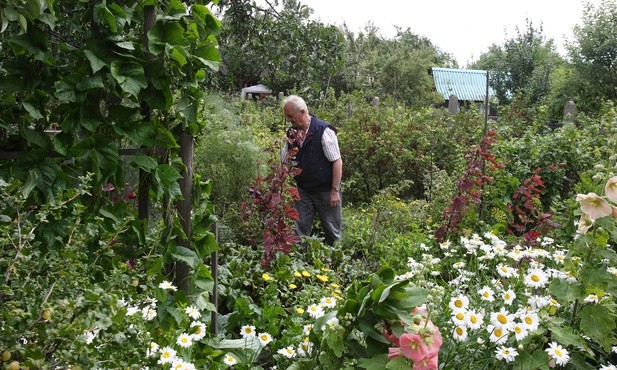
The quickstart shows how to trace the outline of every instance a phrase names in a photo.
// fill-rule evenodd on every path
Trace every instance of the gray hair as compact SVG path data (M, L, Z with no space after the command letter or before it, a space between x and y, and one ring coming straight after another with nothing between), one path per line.
M308 108L306 102L300 96L294 95L290 95L285 98L283 102L283 106L284 108L287 104L291 104L294 107L296 111L304 110L308 112Z

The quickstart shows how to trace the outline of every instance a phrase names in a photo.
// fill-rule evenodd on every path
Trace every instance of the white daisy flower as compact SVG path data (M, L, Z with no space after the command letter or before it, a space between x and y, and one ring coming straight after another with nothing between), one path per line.
M484 314L473 311L468 311L466 317L466 325L469 329L476 330L481 328L483 324L484 318Z
M172 283L168 281L164 281L159 284L159 288L162 289L166 290L177 291L177 287L172 284Z
M539 328L540 320L539 316L538 316L537 312L533 311L528 311L523 313L520 317L521 323L526 327L529 332L533 332Z
M585 302L590 303L598 303L599 300L597 295L592 293L593 294L589 294L584 300Z
M296 350L291 346L287 346L289 347L279 349L277 352L287 358L291 358L295 357L296 353Z
M258 336L257 336L262 346L265 346L273 340L271 335L268 333L259 333Z
M158 344L154 342L150 342L147 350L146 355L147 357L151 357L155 356L159 349L159 345Z
M501 296L504 302L504 304L508 305L512 305L514 300L515 298L516 300L516 294L512 289L508 289L501 294Z
M148 307L144 307L142 310L142 316L146 321L150 321L154 319L157 315L157 314L156 310L149 306Z
M489 339L492 343L499 344L503 344L507 341L509 332L503 328L498 326L496 327L492 325L488 325L487 327L487 331L490 335Z
M534 288L540 288L545 286L548 282L548 275L542 269L536 268L532 268L528 270L526 275L524 279L524 284L529 287Z
M336 306L336 298L332 297L323 297L320 302L320 304L322 307L333 308Z
M469 301L468 297L462 294L458 294L460 295L451 298L449 304L450 309L454 311L454 310L459 309L467 309L469 306Z
M509 312L503 308L500 311L491 313L490 318L490 322L493 326L502 328L508 331L512 330L514 323L514 315Z
M551 358L555 360L556 364L562 366L568 363L569 359L570 359L569 352L556 342L551 342L548 349L547 347L545 350Z
M158 361L159 364L169 364L173 363L176 358L176 351L170 347L165 347L161 349L160 354L161 352L160 357Z
M315 304L311 304L307 309L309 316L316 319L324 315L324 311L321 305Z
M229 366L232 366L238 363L237 359L229 354L226 354L223 361L224 361L225 364Z
M128 306L127 309L126 316L132 316L138 312L139 311L139 307L137 306Z
M453 339L460 342L466 341L468 337L468 332L466 327L464 326L457 326L452 330Z
M511 278L516 276L517 275L517 271L513 267L505 265L506 264L500 263L497 266L497 272L501 277L506 278Z
M527 326L522 323L514 323L512 330L514 334L517 341L520 341L527 337L529 333L529 330Z
M191 337L193 341L198 341L204 338L206 334L206 327L205 323L198 321L193 321L195 322L192 322L190 328L194 328Z
M179 335L176 341L176 343L180 346L184 348L188 348L188 347L192 346L193 343L191 335L190 335L186 333L183 333Z
M489 287L487 286L485 286L477 292L480 294L482 300L490 302L494 301L494 291Z
M240 333L244 339L250 339L255 337L256 335L255 326L249 325L243 325Z
M194 320L197 320L201 319L201 314L199 310L194 306L189 306L185 308L185 312L188 316Z
M511 347L509 347L501 346L495 350L496 355L497 359L502 360L504 360L508 363L514 361L518 354L517 350Z
M451 321L455 324L454 325L462 326L466 325L467 310L462 308L460 309L456 309L452 311Z
M309 341L308 337L306 337L298 346L297 350L297 354L302 357L307 357L311 355L313 347L313 343Z

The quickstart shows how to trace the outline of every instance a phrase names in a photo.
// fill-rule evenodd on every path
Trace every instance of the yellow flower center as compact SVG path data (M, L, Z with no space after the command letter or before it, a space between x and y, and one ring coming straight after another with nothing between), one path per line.
M463 320L464 318L464 314L460 312L456 314L456 318L459 320Z
M533 322L532 318L527 316L524 320L527 325L531 325Z
M476 324L477 322L478 321L476 316L474 315L473 314L470 318L471 323Z
M502 329L496 328L494 332L494 333L496 337L500 337L504 334L503 333Z
M508 293L507 292L504 296L505 301L506 300L510 300L511 298L510 294Z
M506 324L508 321L507 317L503 314L499 314L497 318L498 318L498 321L502 324Z
M558 357L562 357L563 356L563 352L561 350L557 349L555 349L555 353Z
M464 333L464 329L460 327L457 327L456 330L457 335L463 335Z
M456 306L454 307L461 308L463 307L463 304L461 300L456 300L454 304Z
M532 275L531 276L531 280L535 282L536 282L540 281L540 277L538 275L534 274Z

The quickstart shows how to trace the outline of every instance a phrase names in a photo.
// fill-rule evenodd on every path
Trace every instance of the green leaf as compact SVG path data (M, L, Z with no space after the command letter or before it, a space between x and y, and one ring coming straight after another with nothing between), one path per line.
M400 356L400 357L392 359L387 363L385 368L388 370L408 370L410 367L409 361L403 356Z
M118 30L115 17L111 11L105 6L105 2L101 4L98 4L95 8L95 13L96 15L95 20L102 24L107 26L112 33L117 33Z
M90 66L92 70L92 73L96 73L107 65L104 61L98 58L92 51L88 50L84 50L84 54L85 54L90 63Z
M103 216L112 220L117 224L121 224L121 220L117 218L114 214L104 209L100 209L99 212Z
M27 102L23 102L22 105L24 108L34 120L44 119L44 117L41 113L39 109L38 109L31 104Z
M185 247L177 246L174 253L171 254L174 259L183 262L193 269L196 265L200 263L200 259L195 252Z
M580 330L596 342L607 352L609 352L613 343L613 331L616 327L615 318L605 306L598 304L593 305L588 305L582 308L579 313L580 319Z
M21 136L27 140L29 144L34 145L41 148L49 148L51 144L49 137L45 134L41 132L36 131L24 125L20 125L20 132Z
M169 54L168 52L168 56L172 59L181 67L183 67L187 62L186 52L181 48L175 47L174 46Z
M256 351L260 349L261 345L258 338L251 338L249 339L226 339L221 341L216 347L222 349L249 349L253 351Z
M579 300L583 299L586 295L584 287L578 282L573 282L571 283L564 279L553 279L549 286L549 291L561 304L566 304L575 300L579 299Z
M143 66L134 62L126 62L114 61L111 65L111 74L123 90L137 98L141 89L146 87L147 83Z
M181 25L175 22L161 22L163 21L155 23L157 24L148 31L148 50L153 54L157 55L163 52L167 49L167 45L174 47L178 46L183 47L188 45L188 40L185 39L184 35L184 31Z
M358 361L358 366L363 369L370 370L381 370L385 369L387 365L390 361L385 353L368 358L360 358ZM406 367L409 369L409 366Z
M549 369L548 364L549 359L547 354L541 349L538 349L531 354L526 351L521 353L516 359L514 364L514 368L517 369L535 370L542 369L542 370Z
M148 171L148 172L154 169L158 166L158 162L153 157L141 154L139 154L131 157L131 161L133 165L137 168L139 168Z
M103 88L104 86L101 76L95 76L84 79L76 84L76 88L80 91L84 91L92 89Z
M170 148L175 148L179 147L172 133L160 124L152 122L150 123L142 123L135 127L134 130L128 133L127 137L138 145L149 147Z
M548 328L553 334L554 337L557 342L565 347L570 346L576 347L584 345L584 343L581 337L577 334L576 334L572 328L568 326L562 327L552 325Z
M182 177L176 169L169 165L163 164L157 167L155 171L155 178L157 181L157 197L160 198L166 194L172 198L170 199L181 199L182 196L179 184L177 180Z
M28 198L31 192L38 186L42 183L42 176L41 171L37 168L33 168L28 171L28 175L26 181L23 186L21 190L24 198Z

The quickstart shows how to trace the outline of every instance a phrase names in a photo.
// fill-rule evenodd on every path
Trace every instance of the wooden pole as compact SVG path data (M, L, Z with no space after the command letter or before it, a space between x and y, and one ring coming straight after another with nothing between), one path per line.
M183 197L177 204L177 208L182 228L186 237L178 240L178 245L191 249L191 243L190 243L192 232L191 220L192 208L192 194L193 172L193 163L194 141L192 135L187 133L183 133L180 138L180 155L185 168L183 172L181 173L182 177L179 181L180 185L180 189ZM178 261L175 265L175 282L180 290L189 293L189 280L190 270L189 266L182 262Z

